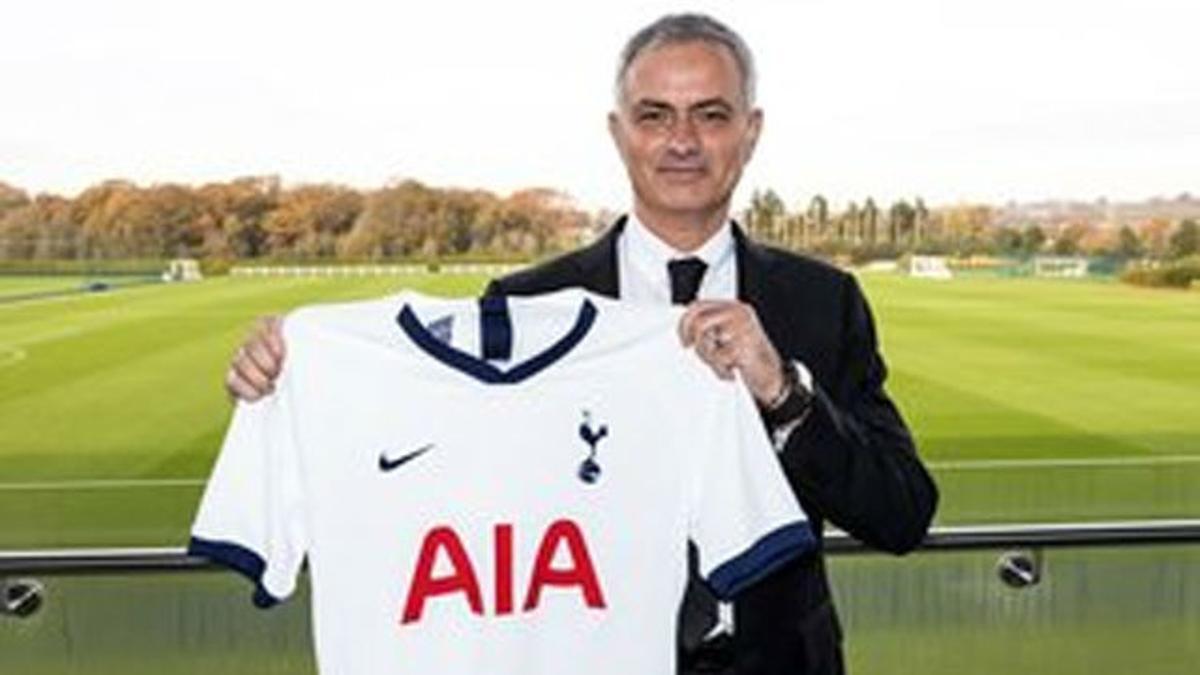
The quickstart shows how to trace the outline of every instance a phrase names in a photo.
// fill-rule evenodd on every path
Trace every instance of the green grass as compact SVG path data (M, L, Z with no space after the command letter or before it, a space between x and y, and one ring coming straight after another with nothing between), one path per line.
M876 310L882 344L892 370L889 388L912 424L924 457L936 467L950 462L957 466L937 472L943 493L942 522L1102 519L1193 516L1200 512L1200 462L1183 460L1200 457L1200 297L1187 293L1140 289L1112 283L982 279L944 283L909 278L868 276L863 280ZM1043 460L1048 458L1111 461L1102 466L1010 466L1002 468L972 468L958 463L982 460Z
M113 284L129 283L137 278L117 278L82 276L55 276L45 275L23 276L12 276L0 275L0 303L16 298L21 298L37 294L76 291L80 290L88 283L101 281Z
M1114 284L976 278L942 283L888 276L862 278L874 306L891 375L889 389L909 419L943 492L940 523L1196 516L1200 509L1200 421L1200 294L1134 289ZM214 279L197 284L148 286L0 306L0 547L182 545L201 490L194 480L207 474L230 414L221 386L227 360L259 315L311 302L377 296L405 286L450 296L475 293L486 279L425 275L407 278L250 280ZM1200 656L1197 570L1200 555L1192 546L1050 551L1043 584L1020 592L995 582L995 552L931 553L901 560L880 556L846 556L829 561L852 673L1189 673ZM0 618L0 673L200 673L312 675L305 586L291 603L266 614L250 607L245 583L232 575L49 576L46 608L27 621ZM0 276L0 296L26 282ZM125 486L78 484L96 480L130 480ZM177 484L136 484L144 479L183 481ZM1079 460L1081 464L1045 464L1043 460Z
M1135 289L1113 284L1051 281L971 279L943 283L889 276L863 278L877 315L882 346L891 367L889 387L915 429L924 457L933 464L943 493L940 523L1189 516L1200 509L1200 450L1200 295ZM486 278L424 275L405 278L245 280L225 278L0 305L0 523L0 548L182 544L201 488L185 481L206 477L231 409L220 387L228 359L257 316L306 303L378 296L405 286L439 294L460 295L478 292ZM80 481L178 479L183 483L113 487L75 484ZM1036 459L1116 460L1104 466L1044 466ZM977 460L1036 460L1033 464L979 467Z

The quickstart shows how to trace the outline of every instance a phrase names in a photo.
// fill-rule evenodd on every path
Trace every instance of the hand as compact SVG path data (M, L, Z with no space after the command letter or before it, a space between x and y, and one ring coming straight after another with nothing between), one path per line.
M680 337L685 347L693 347L698 355L722 379L732 379L734 371L738 372L757 402L764 407L777 400L786 385L781 358L765 333L752 306L734 300L698 300L689 304L682 317L679 326Z
M226 390L230 396L248 402L254 402L274 391L274 383L281 371L285 350L282 333L282 318L275 316L268 316L260 319L255 330L240 347L232 360L225 382Z

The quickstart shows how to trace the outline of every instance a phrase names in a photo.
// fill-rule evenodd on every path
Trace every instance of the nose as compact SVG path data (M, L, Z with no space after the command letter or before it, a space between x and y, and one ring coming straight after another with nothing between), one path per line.
M667 149L673 157L690 157L699 153L700 142L696 127L693 121L685 117L671 126Z

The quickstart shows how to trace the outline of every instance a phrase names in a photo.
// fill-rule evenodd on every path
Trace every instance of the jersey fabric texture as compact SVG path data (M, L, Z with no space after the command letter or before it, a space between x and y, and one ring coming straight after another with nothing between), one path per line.
M741 383L722 381L680 344L675 329L682 309L632 306L573 289L531 298L438 299L409 292L380 300L302 308L284 320L288 357L274 395L257 403L238 405L197 515L189 550L238 570L255 581L254 603L267 607L292 593L303 561L309 563L316 658L324 675L395 673L611 673L659 675L674 672L676 616L687 578L687 541L694 542L704 578L718 595L726 598L816 545L813 534L783 475L749 393Z

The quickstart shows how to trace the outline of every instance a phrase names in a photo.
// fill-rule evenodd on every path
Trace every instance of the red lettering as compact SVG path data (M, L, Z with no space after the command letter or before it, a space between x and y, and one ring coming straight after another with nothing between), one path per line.
M495 592L496 614L500 615L513 613L513 553L512 549L513 527L509 524L500 524L495 526L494 531L495 573Z
M448 526L438 526L429 531L423 540L401 619L402 625L420 621L427 599L437 596L464 593L471 612L477 615L484 614L481 591L475 569L457 533ZM551 524L542 537L535 558L529 586L522 609L527 612L537 608L544 587L578 587L586 606L603 610L606 606L600 583L583 534L578 525L571 520L563 519ZM494 579L495 616L514 613L514 528L512 524L500 523L493 527ZM434 577L434 568L443 550L452 570L447 576ZM569 564L554 568L554 559L564 544Z
M537 607L543 586L579 586L588 608L604 608L605 604L598 580L583 536L577 525L572 521L563 519L554 522L543 536L535 561L529 589L523 609L529 611ZM563 569L556 569L551 566L560 543L565 541L572 565Z
M452 528L441 526L431 530L424 539L410 587L401 623L405 624L418 621L421 617L426 599L430 597L464 592L471 610L474 614L483 614L481 593L475 572L459 538ZM439 550L445 550L454 571L448 576L434 578L433 573Z

